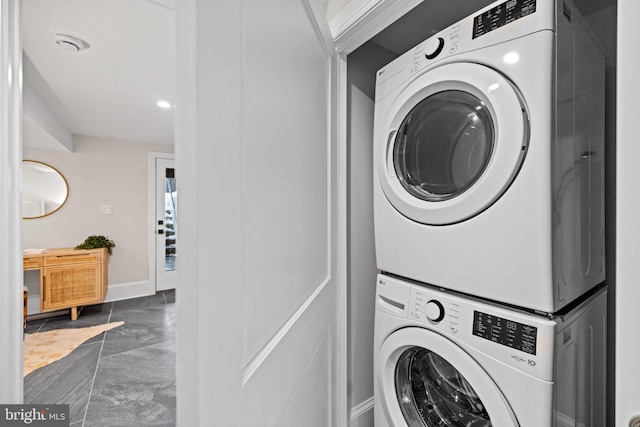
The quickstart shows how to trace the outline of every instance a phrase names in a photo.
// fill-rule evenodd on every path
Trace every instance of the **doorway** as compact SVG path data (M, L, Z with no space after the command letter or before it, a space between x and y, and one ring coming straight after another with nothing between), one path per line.
M150 153L150 169L153 181L149 186L150 190L150 207L152 211L150 217L151 228L150 255L150 271L150 279L155 278L155 291L158 292L176 288L177 267L177 257L178 253L177 246L177 200L176 173L174 155L169 153Z

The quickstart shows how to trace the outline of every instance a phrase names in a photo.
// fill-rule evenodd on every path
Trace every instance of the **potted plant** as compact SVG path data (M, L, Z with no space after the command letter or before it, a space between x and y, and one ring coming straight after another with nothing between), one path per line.
M108 255L112 255L112 249L116 246L114 242L107 237L102 235L92 235L87 237L84 242L74 248L75 250L82 249L107 248Z

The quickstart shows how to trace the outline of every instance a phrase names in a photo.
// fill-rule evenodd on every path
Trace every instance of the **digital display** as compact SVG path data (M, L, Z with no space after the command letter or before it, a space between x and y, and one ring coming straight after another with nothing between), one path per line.
M474 39L530 14L536 11L536 0L509 0L479 15L474 18L472 39Z
M490 341L534 355L536 355L537 328L535 327L481 312L474 311L474 319L472 331L473 335L477 336Z

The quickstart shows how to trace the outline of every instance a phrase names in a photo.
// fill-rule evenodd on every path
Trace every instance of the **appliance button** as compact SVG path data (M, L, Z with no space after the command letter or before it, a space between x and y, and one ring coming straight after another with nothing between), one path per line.
M426 317L433 322L437 322L441 321L444 317L444 307L439 301L435 300L431 300L426 303L425 311Z
M436 58L441 52L444 46L444 40L441 36L436 39L431 39L426 42L424 46L425 57L430 60Z
M450 327L450 331L455 334L456 333L458 332L458 328L457 325L453 324L451 324Z

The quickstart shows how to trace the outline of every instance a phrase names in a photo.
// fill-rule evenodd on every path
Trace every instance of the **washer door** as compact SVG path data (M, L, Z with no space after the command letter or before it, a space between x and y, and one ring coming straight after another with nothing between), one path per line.
M378 376L378 393L390 425L414 427L436 427L440 426L461 427L515 427L519 426L513 411L500 390L483 368L462 349L444 337L434 332L419 328L405 328L393 333L383 344L380 350L376 372Z
M525 105L514 85L501 74L485 66L473 63L452 63L435 68L419 77L404 89L392 105L381 127L384 131L376 140L376 165L379 182L388 200L401 213L412 220L426 224L442 225L460 222L479 214L490 206L504 193L515 177L524 159L529 139L529 123Z

